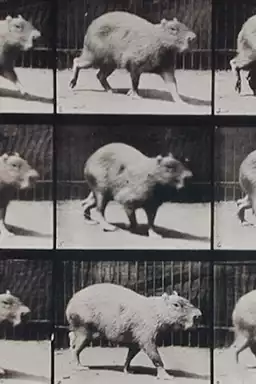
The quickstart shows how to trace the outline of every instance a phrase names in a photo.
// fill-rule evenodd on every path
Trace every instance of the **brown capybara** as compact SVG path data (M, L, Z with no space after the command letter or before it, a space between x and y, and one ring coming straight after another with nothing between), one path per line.
M245 219L245 210L252 209L253 214L256 215L256 150L250 153L242 162L240 166L239 173L239 183L243 193L245 194L245 197L237 200L238 211L237 214L239 219L244 226L249 224Z
M31 188L34 186L39 177L38 172L31 167L26 160L21 157L18 153L7 155L9 154L3 154L0 158L0 226L1 236L6 235L13 235L7 228L5 224L5 220L7 207L9 203L14 197L17 190L23 190Z
M148 232L149 236L155 237L159 236L154 229L154 220L158 209L163 203L171 200L172 192L183 188L187 179L192 177L192 172L188 169L170 153L165 156L159 155L153 158L147 157L138 150L130 146L123 143L111 143L100 148L90 156L85 165L84 170L85 179L91 190L89 195L83 202L85 218L91 221L91 209L96 207L99 217L99 223L104 231L112 231L117 228L105 220L104 215L107 204L111 201L115 201L122 205L129 219L131 231L137 233L136 209L142 208L146 212L149 228Z
M183 52L189 49L190 43L196 39L195 33L190 30L182 23L175 18L168 21L164 19L158 24L153 24L146 20L133 14L126 12L115 11L104 14L99 17L92 22L89 27L84 38L84 45L80 57L74 59L73 64L73 72L70 84L71 88L74 88L77 82L80 69L93 67L99 69L97 77L105 91L112 91L107 79L117 68L122 69L126 69L131 75L132 88L127 94L138 99L138 90L140 77L142 73L152 73L160 75L166 83L175 102L183 102L177 90L177 85L174 73L174 56L176 52Z
M243 25L238 35L237 40L237 55L230 61L230 65L232 70L235 74L236 78L235 90L239 93L241 92L241 77L240 70L246 70L250 69L251 64L256 60L256 15L249 17Z
M80 354L85 347L89 345L91 341L103 337L109 341L129 348L126 360L124 366L124 372L127 373L132 359L142 350L146 353L157 369L157 377L162 379L167 378L171 378L165 370L162 360L157 349L157 345L160 341L159 337L175 329L188 329L197 325L201 318L202 314L200 310L194 306L186 299L180 296L175 292L169 296L166 292L161 296L145 297L127 288L118 285L107 283L100 283L85 288L74 294L67 306L66 311L66 316L69 324L70 330L69 336L70 340L70 347L74 361L79 367L80 363Z
M239 358L239 354L246 349L249 348L256 358L256 290L253 290L240 297L235 306L232 315L232 320L235 331L235 340L234 345L236 349L236 360L238 364Z
M36 29L33 26L30 22L26 20L20 15L16 17L12 18L11 16L7 16L5 20L0 20L0 75L9 80L13 83L18 91L22 94L26 93L18 78L14 68L17 59L21 51L27 51L33 48L35 40L37 40L42 34Z

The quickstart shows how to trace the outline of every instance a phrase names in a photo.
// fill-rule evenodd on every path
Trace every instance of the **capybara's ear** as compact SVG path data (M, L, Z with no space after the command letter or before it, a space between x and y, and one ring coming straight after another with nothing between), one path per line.
M12 16L8 15L6 17L6 21L10 22L12 20Z
M172 294L173 295L178 296L178 295L177 291L173 291Z
M18 17L19 19L23 19L22 15L19 14Z
M15 151L14 156L19 157L20 157L20 155L17 151L16 153Z
M161 162L163 158L162 155L157 155L156 159L159 164Z
M178 21L176 17L175 17L172 19L174 20L172 21L177 23Z
M166 25L167 21L165 18L163 18L160 23L162 24L160 25L164 25L162 26Z
M11 295L11 292L8 290L6 290L6 293L7 295Z
M4 161L6 161L8 158L8 154L6 153L1 156Z
M169 299L169 295L165 292L162 294L162 298L165 300Z

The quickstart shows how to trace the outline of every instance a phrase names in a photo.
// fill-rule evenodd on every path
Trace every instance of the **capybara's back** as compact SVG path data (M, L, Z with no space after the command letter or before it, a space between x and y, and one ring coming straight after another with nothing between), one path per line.
M255 195L255 199L256 197L256 150L252 152L242 161L239 172L239 182L243 191L247 194L251 195Z
M247 337L251 338L256 337L256 290L253 290L240 297L236 304L232 314L232 319L235 330L237 337L241 333Z
M256 15L253 15L245 21L238 35L237 40L237 51L239 52L251 50L251 54L256 48Z

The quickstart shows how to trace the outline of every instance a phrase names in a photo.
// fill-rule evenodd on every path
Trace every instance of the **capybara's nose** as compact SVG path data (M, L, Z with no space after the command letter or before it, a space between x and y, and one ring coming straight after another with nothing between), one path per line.
M35 183L39 178L39 173L36 171L31 171L31 173L29 175L29 180L31 183Z
M41 32L37 30L35 30L33 34L33 40L35 40L39 38L40 36L41 38Z
M189 33L188 37L188 41L191 42L193 42L196 38L196 34L192 32L190 33Z
M193 323L196 325L200 323L202 316L202 314L196 314L198 315L194 315L193 318Z

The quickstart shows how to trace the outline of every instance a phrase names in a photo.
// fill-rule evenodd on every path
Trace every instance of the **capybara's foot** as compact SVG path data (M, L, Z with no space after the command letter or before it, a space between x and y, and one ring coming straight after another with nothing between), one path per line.
M135 91L131 89L127 92L127 96L131 97L133 99L141 99L141 96L139 96L138 92Z
M168 374L165 369L161 368L163 369L158 369L157 374L157 379L164 380L171 380L175 377L173 376Z
M4 227L0 229L0 240L3 240L5 238L9 238L14 237L14 233L8 230L8 229Z
M148 231L148 235L150 238L154 238L158 239L163 237L162 236L154 231L151 227Z
M235 91L237 91L240 95L241 91L241 82L239 79L236 83L235 87Z
M113 232L117 230L117 227L111 224L107 223L102 223L104 224L101 224L103 231L108 232Z
M0 369L0 378L5 376L5 370L1 368Z
M70 81L69 86L72 90L76 85L77 82L76 79L72 78Z
M241 222L241 225L245 227L253 227L256 226L252 223L251 223L246 220L245 220Z

